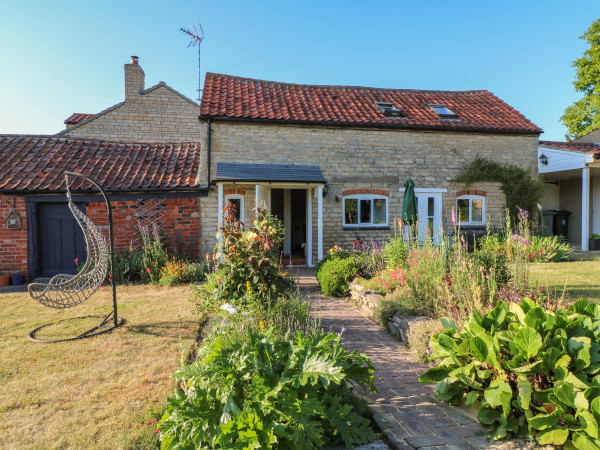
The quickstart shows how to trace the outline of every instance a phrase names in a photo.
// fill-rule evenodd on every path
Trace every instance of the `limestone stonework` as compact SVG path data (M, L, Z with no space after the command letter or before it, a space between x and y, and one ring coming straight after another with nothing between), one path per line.
M141 67L137 64L125 64L125 101L114 106L62 131L58 134L76 137L85 137L110 140L171 142L198 141L200 137L200 130L198 121L199 105L179 93L162 82L148 89L144 88L144 73Z
M380 243L394 234L394 219L401 217L403 195L400 190L408 178L412 178L417 188L448 189L442 196L442 221L446 233L451 231L451 210L456 204L456 194L468 189L485 193L486 219L493 227L503 224L505 201L499 183L490 182L475 183L468 187L451 181L477 154L502 162L516 164L537 173L537 135L517 134L398 130L316 126L265 124L237 122L222 122L213 120L211 124L211 180L215 180L217 163L222 162L237 163L319 165L328 185L328 192L323 201L323 241L324 253L335 244L347 249L358 236L364 240L374 239ZM389 191L388 218L389 227L376 229L344 228L343 223L343 195L346 190ZM204 251L211 251L215 244L215 234L217 227L217 191L214 185L208 197L199 199L201 219L201 246ZM254 206L254 185L232 185L224 185L225 189L240 188L246 191L245 208L246 221L251 217L251 210ZM317 199L312 200L313 210L313 262L317 253ZM202 146L207 149L207 121L202 121ZM206 152L203 152L202 166L206 168Z

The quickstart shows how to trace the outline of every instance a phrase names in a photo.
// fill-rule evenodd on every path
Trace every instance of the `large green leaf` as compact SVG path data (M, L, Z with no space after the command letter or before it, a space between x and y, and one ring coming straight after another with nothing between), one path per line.
M571 383L563 381L557 381L554 387L554 394L559 401L561 403L567 407L574 407L575 397L574 387Z
M520 408L524 410L529 409L529 405L531 400L532 390L531 383L526 375L518 375L518 380L517 384L518 390L517 402Z
M550 414L539 414L529 419L529 424L531 428L538 430L544 430L554 426L558 423L559 415L555 413Z
M531 358L537 355L538 352L542 345L542 341L541 337L538 332L534 329L530 327L524 327L516 333L514 341L515 346L525 355L527 359Z
M524 318L525 320L525 313L520 305L516 303L510 303L509 306L509 311L514 314L517 318L521 325L525 325Z
M597 439L589 437L585 433L581 432L575 432L572 437L573 446L579 450L600 450L600 441Z
M576 416L580 421L582 430L586 432L590 436L594 438L598 438L598 424L592 413L586 410L580 410Z
M491 425L501 417L501 413L497 410L487 407L479 407L477 414L478 419L482 424L487 425Z
M491 382L489 387L484 392L484 397L490 406L495 407L502 406L505 416L509 414L512 396L512 391L509 384L500 378L498 378Z
M481 394L477 391L472 391L467 394L465 404L468 406L472 404L478 400L480 395Z
M538 331L542 331L547 319L546 314L543 308L537 306L527 312L524 321L526 325Z
M444 317L440 317L440 321L444 329L445 330L449 330L458 331L458 328L456 324L452 319Z
M569 429L566 427L560 427L556 426L551 428L540 431L536 434L536 440L542 445L560 445L564 444L567 440L569 435Z
M435 383L441 381L446 378L453 369L446 366L441 366L434 368L430 369L419 377L419 382L429 384Z
M454 339L446 334L442 334L444 333L438 335L438 344L443 348L452 354L452 353L457 351L458 347L457 343L456 343L455 339Z

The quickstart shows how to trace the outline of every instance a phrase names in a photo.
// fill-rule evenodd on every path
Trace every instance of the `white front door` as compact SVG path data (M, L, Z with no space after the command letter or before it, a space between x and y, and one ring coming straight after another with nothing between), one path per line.
M441 244L443 230L442 227L442 190L438 189L415 189L415 193L417 200L417 209L419 221L418 224L418 235L421 243L426 235L432 238L434 243Z

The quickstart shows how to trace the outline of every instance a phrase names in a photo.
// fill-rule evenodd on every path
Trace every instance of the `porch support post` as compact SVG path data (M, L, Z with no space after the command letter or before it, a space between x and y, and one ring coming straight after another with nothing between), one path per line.
M318 215L317 232L318 242L317 247L318 245L317 263L323 259L323 186L321 185L317 187L317 197Z
M219 226L222 224L223 220L223 202L224 198L223 193L223 184L219 183L217 186L218 190L217 221L217 231L219 230ZM219 242L221 242L223 237L219 236Z
M284 209L283 218L285 231L284 246L284 254L291 254L291 210L291 189L284 189Z
M259 208L260 191L260 187L257 183L255 186L255 207L257 211Z
M306 219L306 234L307 232L306 241L306 258L307 266L311 267L313 266L312 259L312 188L306 188L306 204L307 208Z
M582 251L589 251L589 230L590 220L589 216L590 202L590 168L586 166L582 170L582 208L581 243L581 247Z

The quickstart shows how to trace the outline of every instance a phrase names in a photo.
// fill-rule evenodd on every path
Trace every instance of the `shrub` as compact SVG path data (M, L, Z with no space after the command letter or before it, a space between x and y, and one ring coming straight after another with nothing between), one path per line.
M326 256L321 260L318 262L316 271L316 275L318 278L318 275L322 268L325 263L332 260L349 258L351 257L350 253L349 253L345 251L336 251Z
M461 330L450 319L441 319L445 330L432 339L433 359L441 359L439 366L428 371L418 380L425 383L438 383L436 397L454 406L464 401L469 405L479 401L478 418L493 439L500 439L510 434L528 431L540 444L565 445L569 448L588 449L600 447L598 424L600 420L600 388L597 383L600 370L600 305L581 300L569 307L553 312L539 306L525 297L519 304L501 302L484 317L475 312L465 321Z
M406 267L410 249L407 241L402 238L395 237L384 244L383 251L387 267L391 269L395 269L399 266L402 267Z
M283 229L280 221L263 209L257 209L257 215L252 221L251 226L244 228L234 216L231 203L225 210L225 220L218 234L222 241L217 245L215 258L216 266L202 289L197 292L198 307L202 310L213 310L225 301L239 308L268 312L279 299L287 296L293 281L278 263L279 247L283 238Z
M353 248L351 255L354 260L357 270L358 275L362 277L371 277L386 267L383 249L379 246L375 240L372 240L370 245L361 240L356 240L352 242Z
M163 238L158 226L155 223L152 228L144 226L139 226L139 233L143 243L142 256L142 265L141 278L143 282L158 283L160 279L162 270L168 260L168 256L163 244Z
M320 331L309 337L300 331L289 341L278 338L272 328L257 332L251 328L238 340L226 335L217 336L199 351L197 362L182 368L173 376L185 383L184 388L177 390L174 397L167 399L167 409L159 424L163 449L182 448L320 448L326 445L344 444L348 446L370 442L374 437L368 421L361 416L366 411L351 394L352 383L362 384L369 390L374 389L373 367L368 358L355 352L350 353L344 350L341 337Z
M573 250L563 236L542 236L536 235L531 237L531 242L529 252L530 261L535 262L558 262L566 259Z
M317 280L322 291L325 295L339 297L346 297L349 293L349 283L354 278L358 268L352 258L335 258L327 261L322 265L321 269L317 274Z
M140 282L142 279L142 253L131 248L127 249L129 250L115 252L114 257L115 267L114 271L116 275L115 279L117 284L130 284Z
M166 286L172 286L184 283L198 283L206 279L206 276L208 269L206 264L198 263L192 263L182 260L176 260L173 256L162 269L159 284Z

